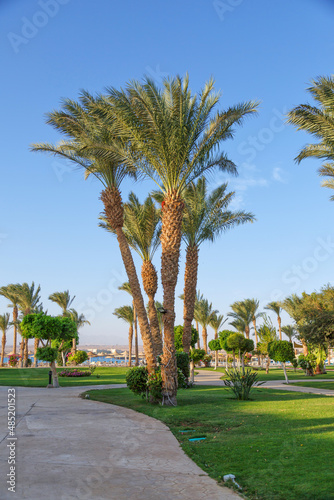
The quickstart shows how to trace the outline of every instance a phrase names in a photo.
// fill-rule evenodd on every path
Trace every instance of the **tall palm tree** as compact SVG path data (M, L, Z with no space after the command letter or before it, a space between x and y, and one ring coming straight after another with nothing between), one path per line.
M297 331L295 327L292 325L287 325L282 327L282 330L288 338L290 343L293 343L293 338L297 335Z
M114 117L109 117L104 113L97 114L97 110L101 105L102 98L95 98L87 92L82 92L78 103L67 98L63 103L62 110L49 113L47 123L51 125L66 136L66 140L57 145L45 143L32 145L32 150L46 152L56 156L64 157L85 170L85 177L94 176L102 183L103 187L100 197L104 206L103 214L116 234L122 258L131 288L138 318L149 372L155 371L156 364L151 333L139 282L131 251L123 231L123 207L120 186L125 177L136 179L136 164L129 165L117 151L120 147L123 151L125 138L116 131Z
M174 340L175 304L175 289L178 277L182 222L184 205L182 194L185 187L197 178L215 167L231 172L237 171L235 165L218 149L222 141L233 137L233 126L241 123L246 115L256 113L257 102L247 102L230 108L226 111L213 113L220 96L214 92L214 82L210 80L199 95L192 95L189 85L189 78L163 79L163 90L159 89L153 80L146 78L143 84L136 82L130 82L124 90L109 89L103 114L108 114L114 120L117 131L126 141L127 148L117 149L128 165L140 170L157 184L163 193L161 247L162 245L161 270L161 277L163 289L164 325L164 348L162 362L163 396L165 404L176 405L177 371ZM100 156L105 158L109 153L105 147Z
M258 329L258 334L261 344L261 352L266 355L267 359L266 373L268 373L270 364L270 359L268 351L268 344L273 341L278 340L276 330L272 323L270 318L265 314L263 316L264 323Z
M250 325L253 321L254 313L254 305L251 299L246 299L242 301L237 301L233 303L230 307L231 307L233 312L228 313L229 317L233 318L234 323L231 323L236 329L245 335L247 339L249 339L250 331Z
M127 322L129 325L129 332L128 336L129 340L129 359L128 366L131 367L132 358L132 354L133 332L133 324L134 322L133 307L126 305L115 309L113 314L118 318L123 320Z
M196 314L198 321L202 327L203 348L207 354L208 349L207 340L207 328L210 324L213 319L214 319L214 315L217 315L218 311L212 309L212 303L209 303L207 299L202 299L199 303L197 309Z
M2 338L2 344L1 355L0 366L3 367L4 363L5 350L6 340L6 333L9 327L10 323L10 314L8 313L4 313L6 314L0 315L0 329L3 333Z
M26 283L13 285L13 289L16 294L18 299L19 309L22 312L23 316L33 313L40 305L40 284L35 290L35 285L33 281L30 286ZM20 348L21 362L21 366L28 367L28 339L22 339ZM36 350L36 346L38 346L38 339L35 339L35 352Z
M142 266L141 273L144 290L149 299L148 310L149 321L154 345L155 356L162 354L162 338L155 303L155 296L158 285L158 278L156 270L152 262L153 257L160 244L160 211L155 206L152 199L149 195L142 205L136 195L132 192L129 196L129 201L124 206L124 222L123 231L131 248L136 251L143 261ZM102 221L99 225L109 231L114 232L105 219L101 216Z
M69 290L65 290L64 292L56 292L52 294L49 296L49 300L50 300L59 305L62 310L62 314L65 318L65 316L70 316L70 307L73 302L75 298L75 296L71 297L69 293ZM72 343L72 353L75 354L76 350L76 340L77 339L73 338Z
M218 331L221 327L227 320L227 318L224 319L224 315L220 315L216 313L214 313L211 318L210 325L214 330L215 334L213 339L218 339ZM215 369L217 368L218 364L218 351L215 351Z
M303 319L301 311L302 299L295 294L292 294L280 302L280 306L284 309L295 322L296 324L296 329L303 324ZM301 338L301 342L303 346L304 355L308 355L308 349L305 341Z
M19 302L17 293L15 291L14 285L8 285L0 288L0 294L11 302L8 306L13 308L12 316L13 314L13 354L16 355L17 345L17 330L18 312L18 308Z
M265 309L273 311L277 316L278 325L279 331L279 339L282 340L282 336L281 319L281 315L282 307L280 303L275 301L274 301L265 306Z
M246 299L247 304L248 302L248 306L251 310L252 316L252 321L254 330L255 340L255 349L256 347L258 342L256 324L256 320L263 315L261 314L263 313L257 313L259 306L259 300L257 299Z
M185 204L182 226L182 238L186 245L186 259L184 283L184 317L183 344L185 352L189 352L191 340L191 325L194 318L194 312L196 297L196 291L198 271L198 263L199 249L202 243L206 241L213 242L217 236L226 230L238 225L249 221L252 222L254 218L252 214L241 211L237 212L232 212L227 209L234 196L234 192L227 192L227 183L223 184L214 190L209 195L207 183L205 177L201 177L197 181L188 185L184 192L183 197Z
M135 305L133 299L132 302L133 311L134 319L134 335L135 355L135 366L139 366L139 360L138 339L137 319L137 315ZM132 292L130 286L128 282L126 282L117 288L120 290L125 291L132 296Z
M309 133L320 141L315 144L309 144L303 148L295 160L300 164L301 160L311 157L328 161L319 168L320 176L330 177L322 183L322 186L329 188L334 189L334 123L333 119L334 105L334 76L329 77L321 77L311 81L311 86L307 89L315 100L318 106L312 106L308 104L302 104L292 109L288 114L288 122L296 126L298 130L303 130ZM331 196L330 200L334 201L334 196Z
M79 314L75 309L71 308L68 312L70 313L68 315L72 321L74 321L77 327L77 332L82 327L87 324L87 325L91 325L91 324L86 318L83 313L81 313ZM75 349L76 347L76 339L74 339L75 341ZM73 351L73 346L72 349Z

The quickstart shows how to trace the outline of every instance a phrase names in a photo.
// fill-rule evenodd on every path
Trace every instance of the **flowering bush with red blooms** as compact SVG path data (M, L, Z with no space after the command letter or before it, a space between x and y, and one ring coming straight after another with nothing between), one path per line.
M86 371L81 371L74 369L76 370L64 370L58 373L58 376L63 377L86 377L91 375L91 371L85 370Z
M8 359L8 364L12 367L18 366L17 365L19 360L21 356L19 355L10 355Z

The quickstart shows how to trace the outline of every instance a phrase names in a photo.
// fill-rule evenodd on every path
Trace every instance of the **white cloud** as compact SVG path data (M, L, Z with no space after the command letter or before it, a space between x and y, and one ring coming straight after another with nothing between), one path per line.
M282 168L276 167L275 167L272 172L272 178L276 181L278 182L285 183L287 182L285 173Z

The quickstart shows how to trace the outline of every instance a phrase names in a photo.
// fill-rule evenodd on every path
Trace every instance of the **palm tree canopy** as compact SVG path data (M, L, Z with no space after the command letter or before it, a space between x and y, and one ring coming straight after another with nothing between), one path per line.
M85 170L85 179L92 174L101 181L104 187L119 187L123 179L127 176L136 178L136 169L123 163L116 151L115 143L119 149L121 140L115 133L113 121L104 114L97 114L94 110L101 105L103 99L99 97L94 98L89 92L83 91L80 96L78 102L70 99L63 99L61 111L53 111L47 114L47 123L64 135L66 139L62 141L57 145L46 143L32 144L31 151L44 152L66 159ZM103 157L96 152L102 149L108 152L108 158Z
M289 296L281 302L280 301L280 306L284 309L297 324L302 320L301 305L302 307L302 299L295 294L293 294Z
M233 303L230 307L231 307L233 312L228 313L228 316L239 322L243 322L245 326L249 326L252 321L253 321L253 317L255 313L254 308L254 303L252 299L246 299L242 301L237 301Z
M76 323L78 329L85 325L86 324L90 325L91 323L87 320L86 319L83 313L79 314L75 309L71 308L69 311L69 315L70 319Z
M273 325L271 319L265 314L263 315L264 323L264 324L259 327L257 332L261 343L263 343L267 344L272 341L278 340L276 329Z
M0 315L0 330L4 333L2 334L6 334L6 332L10 325L11 325L10 320L10 315L9 313L5 313L2 315Z
M162 91L151 78L145 78L143 84L132 80L125 89L117 90L113 88L108 89L104 105L98 109L100 116L108 117L113 124L116 135L122 139L115 145L118 154L129 168L137 169L157 183L164 193L180 193L186 185L210 169L217 167L236 174L236 166L227 158L226 154L218 151L221 142L232 137L234 133L233 126L241 123L246 115L255 113L258 105L256 101L242 103L221 112L215 110L218 104L220 95L214 91L214 80L208 81L199 95L192 95L189 85L189 79L187 75L183 78L164 78ZM106 159L115 152L104 147L99 150L100 157Z
M334 189L334 111L334 76L329 77L320 77L316 80L312 80L311 85L308 89L318 106L312 106L308 104L303 104L292 109L288 114L288 122L296 126L298 130L303 130L308 132L320 141L315 144L309 144L302 149L296 159L298 163L305 158L311 157L328 160L319 170L320 176L328 176L332 178L324 181L322 185L329 188ZM330 199L334 201L334 195Z
M69 292L69 290L67 290L63 292L56 292L52 294L49 296L49 300L53 301L54 302L61 307L62 310L64 314L68 312L73 301L74 301L75 297L74 295L71 299Z
M26 283L13 285L13 290L17 293L18 299L19 308L24 314L32 312L39 306L40 298L40 291L41 289L39 284L35 291L35 285L33 281L30 286Z
M214 314L216 314L219 312L217 310L213 310L212 305L212 303L209 303L207 299L201 299L200 301L195 304L195 312L194 316L197 321L201 324L203 328L206 328L210 323L214 316Z
M120 289L118 290L124 291L131 295L132 297L132 293L131 288L129 282L125 282L117 288Z
M264 309L270 310L276 313L279 318L281 314L282 307L280 302L273 301L273 302L268 303L267 306L264 307Z
M227 317L224 321L224 315L219 315L217 312L213 313L209 324L215 331L218 331L221 327L227 320Z
M293 325L287 325L282 327L282 330L289 339L290 342L292 342L292 340L298 333L296 329Z
M126 305L115 309L113 313L116 317L125 321L131 325L133 324L134 320L133 307L128 305Z
M17 290L15 290L15 285L11 284L11 285L4 286L0 288L0 295L4 297L8 300L11 302L8 306L9 307L17 307L19 304L19 298Z
M143 260L151 261L156 251L160 244L161 225L160 214L160 210L156 208L155 204L149 195L142 205L139 200L132 191L129 196L129 201L124 204L124 220L123 231L131 248L137 252ZM99 226L113 233L115 233L108 223L105 217L101 216L100 219L102 221Z

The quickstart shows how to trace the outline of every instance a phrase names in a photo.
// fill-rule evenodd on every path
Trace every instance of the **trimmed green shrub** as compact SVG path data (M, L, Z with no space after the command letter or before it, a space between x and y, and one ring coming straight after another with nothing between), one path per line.
M57 359L58 351L57 349L47 346L43 347L37 348L36 357L39 359L43 361L50 362L50 363L56 360Z
M190 374L189 359L189 354L184 352L177 352L176 355L177 366L182 372L186 380L188 379Z
M161 371L156 371L156 372L149 375L148 376L147 380L147 384L146 386L150 396L150 402L154 403L158 403L162 401L162 380Z
M69 355L68 358L68 362L70 363L74 363L77 365L81 364L87 360L88 359L88 355L86 351L80 350L78 350L73 356Z
M142 367L136 366L138 367L134 367L127 371L126 376L126 383L128 388L134 393L141 396L146 397L148 390L147 384L148 378L148 372L146 367Z
M182 339L183 333L183 325L179 325L174 327L174 333L175 349L178 351L183 351L183 343ZM196 329L192 325L191 336L191 347L194 348L198 340L198 333Z

